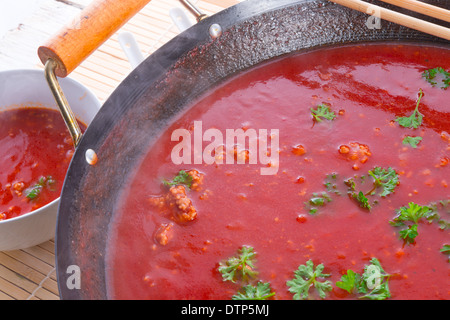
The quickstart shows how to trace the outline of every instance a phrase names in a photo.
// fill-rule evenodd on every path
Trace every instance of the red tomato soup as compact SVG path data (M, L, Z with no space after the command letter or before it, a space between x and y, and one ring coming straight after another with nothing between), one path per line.
M59 112L55 110L39 107L21 107L0 112L0 157L1 161L0 176L0 221L20 216L42 207L59 197L68 166L74 151L72 139ZM81 130L85 130L85 125L80 123Z
M125 188L111 232L108 255L108 294L112 299L236 299L240 298L299 299L450 299L449 259L450 185L450 88L450 50L446 48L391 44L370 44L326 49L291 55L271 61L240 74L206 94L174 122L151 148ZM244 139L226 142L232 133Z

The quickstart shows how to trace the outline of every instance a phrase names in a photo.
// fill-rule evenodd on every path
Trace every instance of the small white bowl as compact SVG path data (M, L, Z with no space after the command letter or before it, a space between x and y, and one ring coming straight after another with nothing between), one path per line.
M55 235L57 212L59 201L59 197L50 203L36 210L11 219L0 221L0 251L7 251L21 249L30 247L52 239ZM23 106L38 106L59 110L57 105L48 85L42 70L24 69L18 70L10 70L0 72L0 112ZM85 124L89 125L97 113L101 106L100 102L92 92L78 82L70 78L62 78L58 80L73 112L76 117Z

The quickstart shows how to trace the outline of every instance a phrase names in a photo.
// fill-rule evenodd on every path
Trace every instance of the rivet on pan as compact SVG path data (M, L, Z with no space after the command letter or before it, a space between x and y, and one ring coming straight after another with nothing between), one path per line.
M98 157L94 150L90 149L88 149L85 154L86 160L87 163L91 165L95 165L97 163L98 159Z
M214 39L215 39L221 36L222 32L222 27L218 24L212 24L209 29L210 36Z

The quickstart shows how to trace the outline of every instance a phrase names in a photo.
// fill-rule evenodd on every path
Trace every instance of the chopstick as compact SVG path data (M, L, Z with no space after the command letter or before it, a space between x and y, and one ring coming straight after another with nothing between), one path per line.
M415 18L404 14L359 0L328 0L330 1L361 12L374 15L382 19L413 29L438 37L448 40L450 40L450 29L446 27ZM416 1L411 1L385 0L388 1L395 2L399 4L405 5L408 1L411 9ZM430 10L424 10L420 13L427 14ZM434 7L433 12L441 12L441 10L434 10L438 7ZM444 17L448 14L445 9L443 9ZM422 6L420 8L416 5L415 10L421 10Z
M431 5L420 1L414 0L381 0L381 1L416 12L441 20L448 22L450 22L450 11L443 8Z

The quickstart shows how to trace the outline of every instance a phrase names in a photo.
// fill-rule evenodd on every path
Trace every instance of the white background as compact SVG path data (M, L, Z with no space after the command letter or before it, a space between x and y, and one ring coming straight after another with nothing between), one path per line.
M0 39L10 30L17 28L21 22L29 16L40 6L38 5L44 1L42 0L0 0Z

